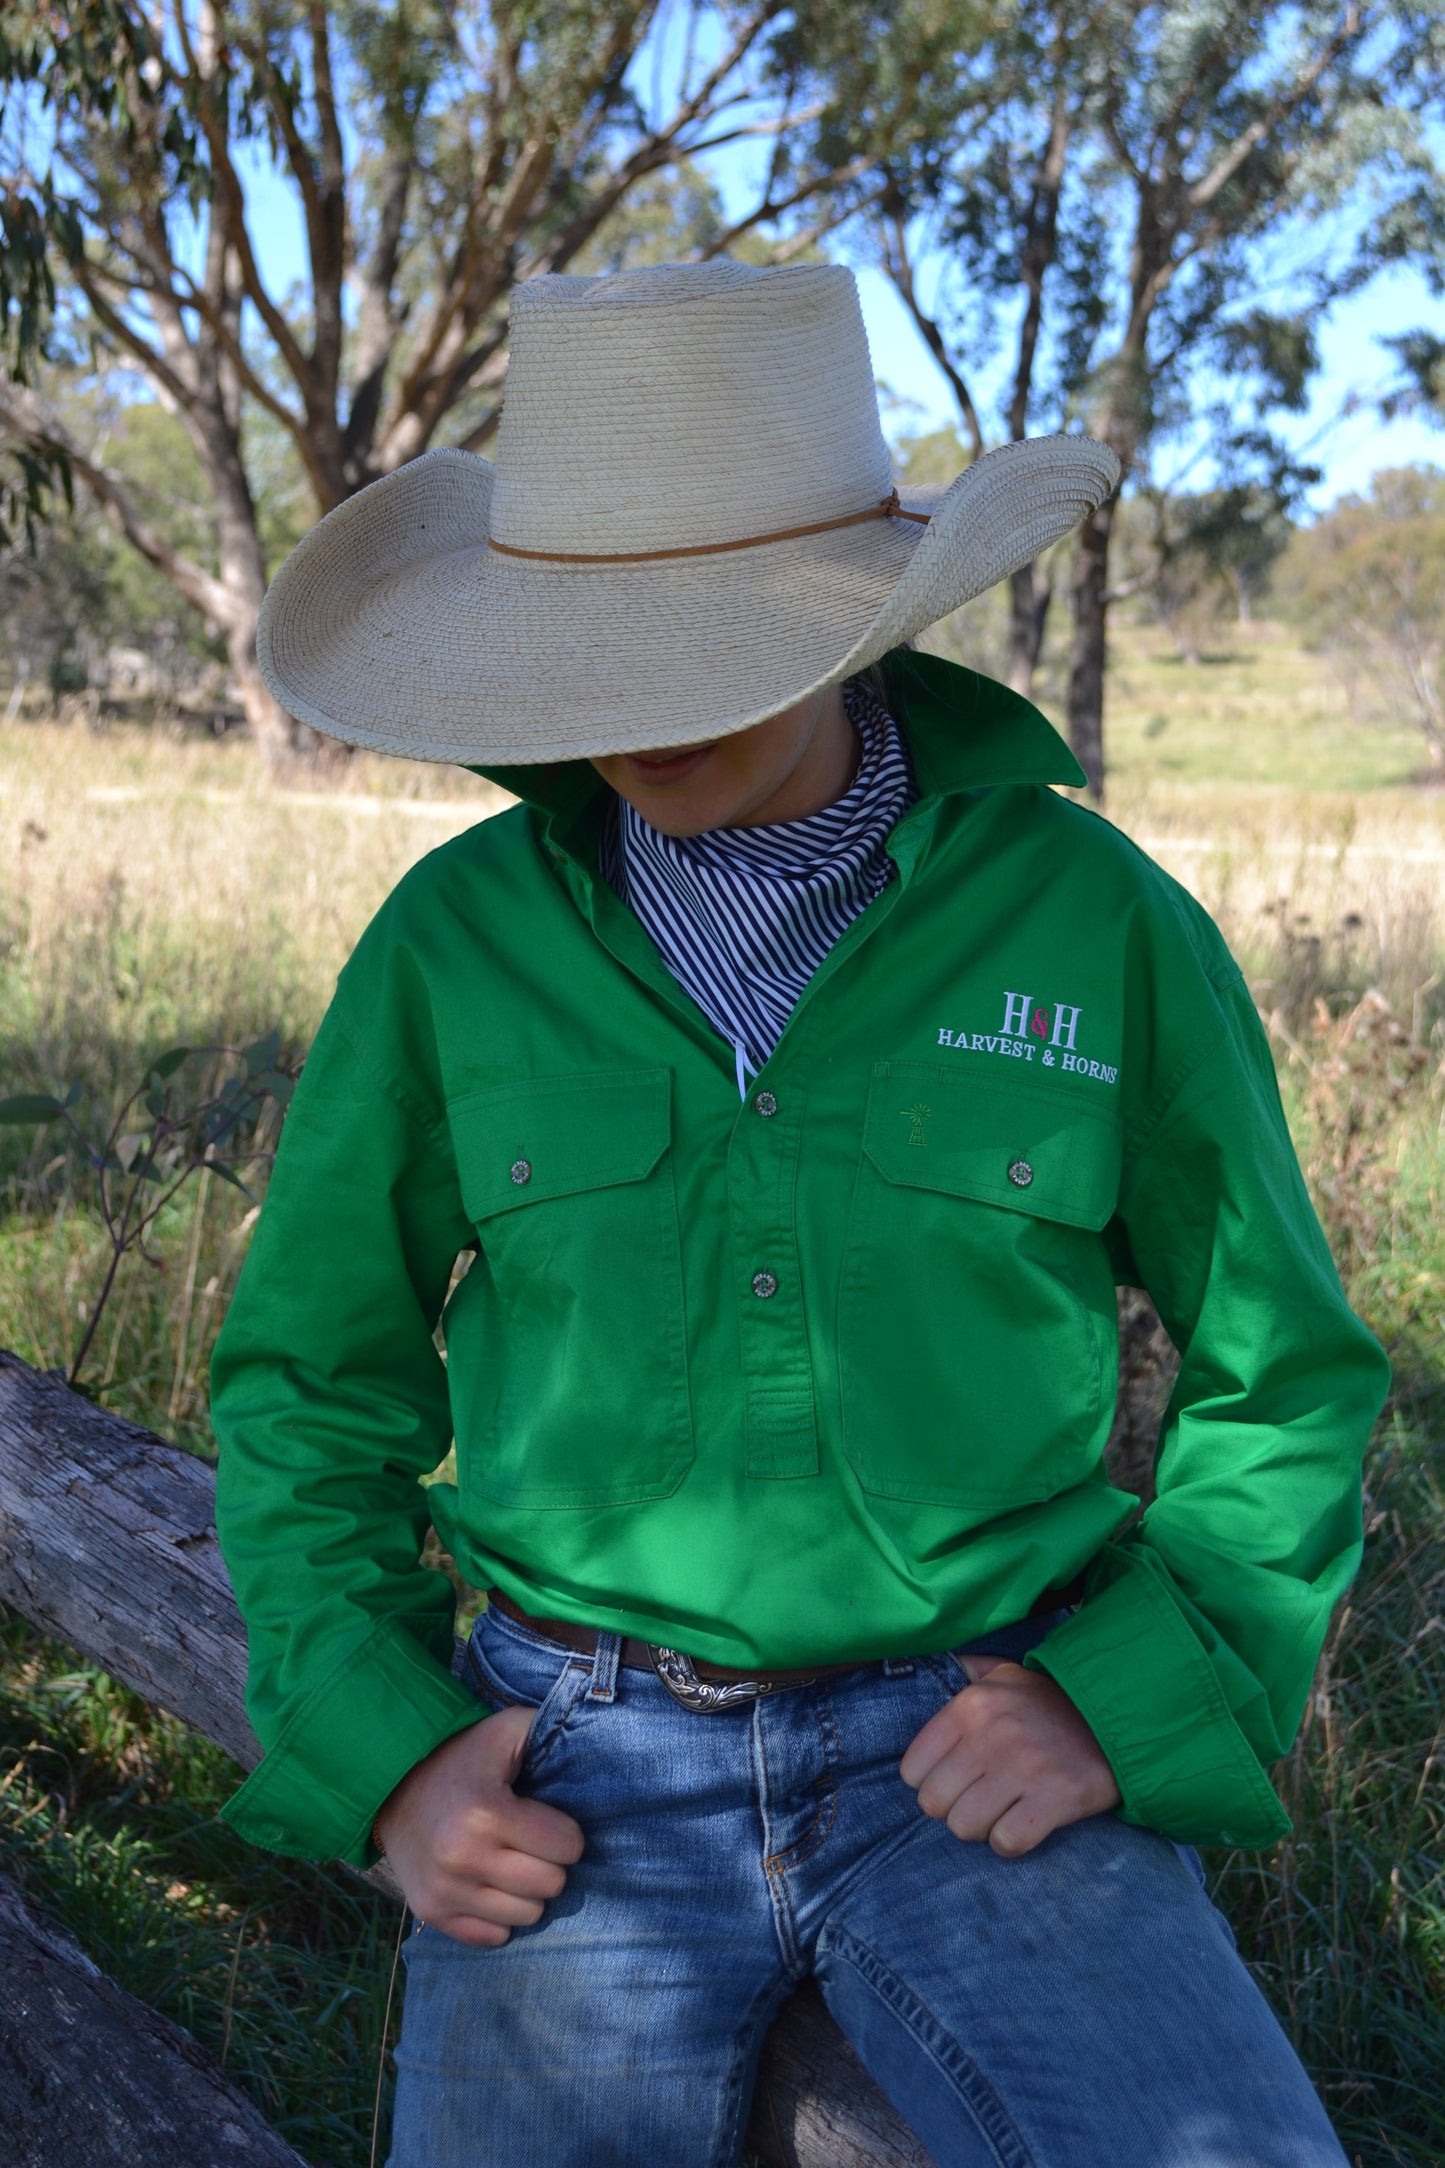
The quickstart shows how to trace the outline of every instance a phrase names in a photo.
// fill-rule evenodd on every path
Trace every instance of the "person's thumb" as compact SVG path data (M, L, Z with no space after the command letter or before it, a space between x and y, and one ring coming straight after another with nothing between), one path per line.
M1008 1659L993 1655L982 1654L980 1655L961 1655L958 1660L971 1683L977 1682Z
M520 1772L527 1739L537 1711L531 1706L517 1705L498 1710L478 1729L481 1735L479 1742L493 1774L502 1782L511 1784Z

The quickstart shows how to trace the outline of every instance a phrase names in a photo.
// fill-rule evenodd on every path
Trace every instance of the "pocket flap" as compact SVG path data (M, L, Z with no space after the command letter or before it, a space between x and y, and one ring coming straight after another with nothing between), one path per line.
M1083 1105L1081 1092L1043 1086L1009 1076L993 1078L931 1064L893 1061L874 1064L864 1135L864 1151L878 1171L892 1183L950 1193L1094 1231L1102 1229L1115 1212L1121 1161L1121 1124L1111 1108Z
M464 1206L472 1221L528 1203L646 1178L670 1142L670 1069L635 1071L609 1071L536 1078L484 1090L451 1104L448 1113Z

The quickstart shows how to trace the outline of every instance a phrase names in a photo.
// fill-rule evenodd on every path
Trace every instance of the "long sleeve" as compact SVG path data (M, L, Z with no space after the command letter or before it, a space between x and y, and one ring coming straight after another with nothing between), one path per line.
M1117 1775L1124 1821L1155 1827L1180 1842L1267 1846L1291 1828L1265 1772L1295 1738L1333 1607L1355 1576L1362 1553L1360 1462L1389 1383L1380 1347L1350 1311L1302 1178L1284 1118L1267 1041L1242 978L1217 986L1221 1027L1214 1044L1127 1152L1119 1218L1139 1274L1181 1356L1181 1369L1162 1427L1153 1503L1091 1562L1081 1608L1024 1659L1057 1679L1091 1724Z
M217 1536L249 1634L247 1709L265 1758L223 1810L223 1819L256 1843L281 1852L371 1865L370 1824L377 1808L408 1769L443 1740L487 1712L450 1673L454 1595L448 1578L419 1564L430 1512L418 1478L437 1467L452 1437L446 1371L432 1338L457 1253L470 1238L443 1126L372 1078L348 1032L340 991L318 1033L288 1115L267 1196L212 1365L212 1415L218 1445Z

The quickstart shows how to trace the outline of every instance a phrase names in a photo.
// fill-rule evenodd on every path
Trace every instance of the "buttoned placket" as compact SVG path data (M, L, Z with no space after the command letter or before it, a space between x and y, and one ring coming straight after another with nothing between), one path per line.
M735 1107L727 1162L734 1310L738 1330L744 1398L745 1472L749 1478L770 1480L815 1476L820 1469L814 1371L808 1342L794 1203L797 1163L803 1139L808 1084L824 1019L817 997L897 905L927 851L940 799L923 784L925 793L899 820L885 845L899 872L850 924L808 981L774 1049ZM671 1007L713 1054L731 1089L737 1089L729 1059L735 1053L669 970L640 922L595 869L551 839L547 851L580 911L614 959Z

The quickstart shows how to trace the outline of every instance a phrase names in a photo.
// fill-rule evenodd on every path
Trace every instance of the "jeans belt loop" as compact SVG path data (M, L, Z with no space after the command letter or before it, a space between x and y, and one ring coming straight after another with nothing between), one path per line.
M599 1630L596 1647L593 1653L590 1682L585 1697L590 1701L613 1703L616 1697L617 1674L622 1650L622 1637L615 1633Z

